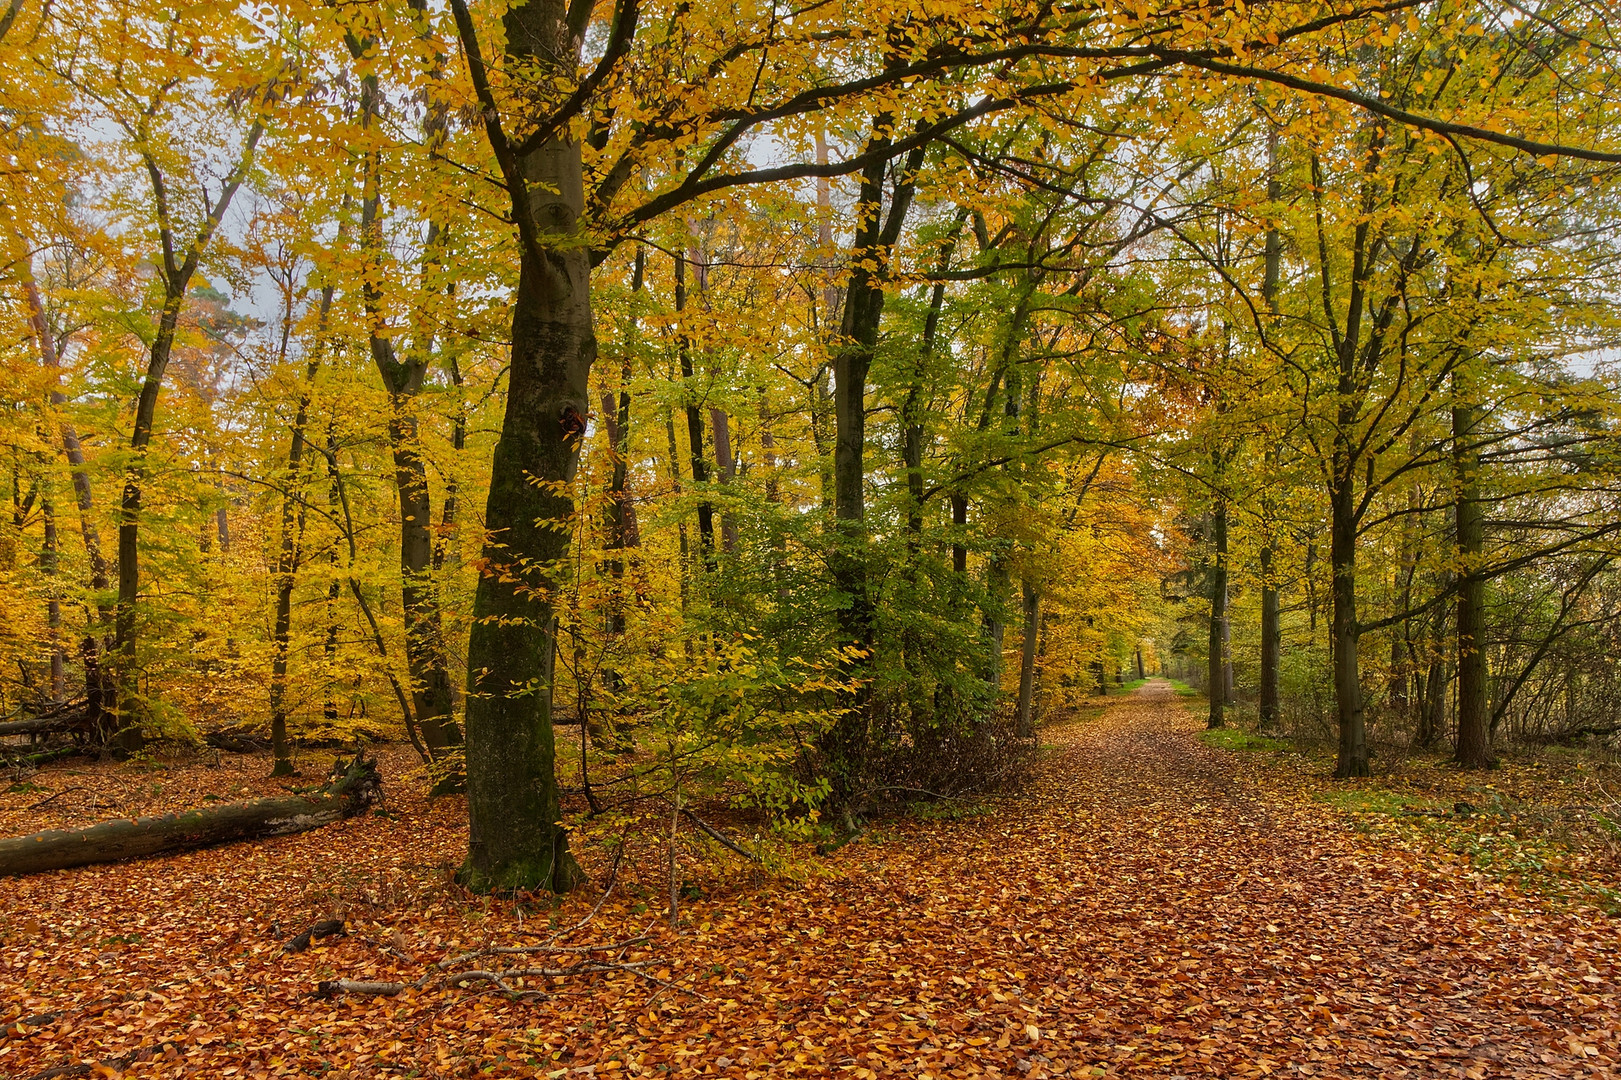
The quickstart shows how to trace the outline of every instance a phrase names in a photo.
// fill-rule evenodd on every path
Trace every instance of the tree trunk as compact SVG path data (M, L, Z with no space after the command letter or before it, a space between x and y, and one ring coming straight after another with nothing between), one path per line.
M269 694L271 738L273 755L272 777L294 775L288 731L287 681L290 653L292 599L302 553L302 544L307 517L300 487L304 469L304 454L309 407L320 362L318 351L306 365L305 384L297 405L284 478L277 563L277 600L274 618L272 667ZM315 350L320 349L335 290L330 284L322 290L317 326ZM291 298L284 318L283 355L292 329Z
M323 718L330 725L338 721L338 709L334 689L339 632L337 602L341 593L338 546L334 541L329 550L329 571L331 578L328 585L325 603L326 632L323 647ZM340 497L337 464L337 443L334 423L329 421L326 434L326 461L328 473L328 496L329 510L334 521L339 520Z
M1274 508L1268 494L1262 500L1264 543L1260 553L1261 589L1260 655L1258 725L1262 731L1276 730L1280 723L1279 694L1281 631L1279 612L1279 595L1273 542ZM1265 235L1263 297L1271 326L1275 326L1278 312L1278 289L1281 278L1282 238L1274 219L1270 221ZM1267 199L1276 213L1283 194L1278 167L1278 130L1273 124L1268 131L1267 155L1268 177ZM1268 451L1268 464L1277 464L1277 451Z
M162 226L163 254L159 268L164 288L164 301L149 350L147 367L137 401L129 447L130 453L120 505L118 541L118 582L113 651L117 659L118 720L122 744L134 749L143 743L142 724L145 712L138 685L140 658L138 654L139 536L147 471L146 458L150 447L157 403L177 332L182 306L206 248L247 173L263 131L262 123L256 121L247 133L240 157L209 209L203 225L177 264L175 240L165 219ZM164 202L162 173L155 159L142 151L160 208Z
M1224 498L1218 498L1212 514L1213 559L1210 573L1211 602L1208 640L1207 695L1209 701L1208 730L1224 727L1227 701L1227 673L1228 535L1228 508Z
M1261 571L1262 575L1259 710L1259 726L1261 730L1276 730L1280 723L1279 672L1281 633L1279 610L1279 592L1276 585L1274 552L1270 544L1261 550Z
M684 622L689 612L691 564L690 540L687 523L684 516L677 519L679 562L678 591L680 608ZM668 453L668 473L673 497L679 502L682 494L682 480L680 470L680 459L673 410L665 407L664 422ZM693 644L690 634L683 634L683 647L689 658L693 652Z
M922 149L909 154L896 182L887 216L882 213L883 185L889 162L879 159L861 173L851 271L844 303L842 330L834 361L835 424L834 473L835 532L829 561L834 588L841 597L838 618L841 643L867 655L855 664L857 676L869 669L874 630L874 610L867 579L867 539L864 496L865 468L866 381L876 347L885 299L888 261L909 208L913 190L911 177L922 161ZM865 690L861 688L821 743L830 767L833 804L843 804L853 793L854 778L866 742ZM881 150L889 145L890 116L875 117L868 150Z
M684 323L680 326L678 340L678 357L681 371L689 447L689 461L694 485L702 497L697 508L700 552L705 572L712 572L715 568L714 511L706 489L709 478L709 465L705 450L705 434L689 339ZM678 319L686 309L687 293L685 281L686 259L677 255L674 280L674 302Z
M1417 735L1417 745L1427 748L1432 747L1444 724L1445 697L1447 682L1446 661L1439 653L1429 663Z
M41 503L43 539L39 562L42 575L47 578L47 622L50 652L50 695L52 701L62 701L65 695L65 653L62 636L62 618L59 581L59 542L53 501L47 496Z
M105 647L100 635L113 618L113 608L109 602L110 570L103 553L98 529L93 518L93 495L81 441L73 424L65 419L59 425L64 454L68 461L82 539L90 569L90 584L100 625L87 627L81 646L81 660L85 671L88 725L102 740L111 734L112 724L108 723L114 703L114 689L101 662ZM50 373L50 401L53 408L61 408L69 400L60 388L60 360L55 339L50 331L42 298L29 261L21 262L30 321L43 365Z
M1033 706L1041 597L1027 577L1022 583L1023 619L1023 638L1017 710L1017 735L1023 739L1033 736Z
M312 830L364 812L380 798L381 787L374 763L358 759L353 762L338 762L334 768L335 780L315 794L265 798L158 817L113 820L80 830L52 830L0 841L0 876L13 876L171 853L236 841L274 837Z
M966 533L968 522L968 499L964 494L952 493L950 498L953 532L953 541L951 546L953 573L958 583L961 594L966 596L967 556Z
M139 533L146 475L145 457L150 445L157 403L177 329L179 315L190 279L168 281L163 311L150 352L146 374L137 401L133 430L130 442L131 455L121 500L117 544L118 585L113 650L117 664L117 710L119 729L115 738L128 749L138 748L144 741L141 727L144 711L138 688L139 658L137 653L139 632L137 605L139 597Z
M729 486L734 478L737 464L730 440L728 413L721 409L710 406L709 410L717 467L717 477L721 485ZM737 516L729 509L722 509L721 521L722 550L729 554L734 552L738 538Z
M361 245L368 262L362 285L371 357L389 396L388 432L400 518L400 566L405 646L413 715L430 758L440 762L461 738L452 718L454 702L443 639L442 617L430 571L434 552L431 497L426 464L420 452L417 404L431 355L431 343L419 340L402 355L386 322L378 280L383 272L381 154L374 149L365 156L361 221ZM361 78L362 127L370 130L383 104L375 73ZM431 266L441 239L439 222L429 220L425 262ZM441 110L429 110L428 143L440 142L444 118ZM459 775L438 776L433 791L442 794L460 788ZM351 51L359 61L370 44L351 37Z
M1457 661L1457 730L1454 759L1465 768L1484 769L1492 764L1488 723L1486 658L1483 637L1485 629L1485 583L1479 571L1484 544L1484 517L1480 500L1478 452L1473 448L1481 412L1471 402L1457 401L1452 408L1453 460L1457 488L1456 525L1460 580L1456 608ZM1454 374L1454 388L1464 381Z
M607 598L604 627L611 651L622 645L626 629L626 602L624 584L627 551L640 543L633 499L628 490L631 420L632 349L627 348L623 356L617 401L612 393L604 391L601 396L603 423L610 447L611 470L606 511L607 534L605 541L610 590ZM632 294L642 293L645 276L645 248L639 245L636 250L632 286ZM615 695L623 689L623 680L615 664L604 662L602 674L604 685Z
M573 505L567 487L576 474L588 403L589 373L597 351L589 289L590 255L578 222L584 206L581 148L564 132L519 158L499 134L498 151L515 159L503 164L521 242L519 279L514 299L509 387L502 429L494 451L486 515L489 538L484 547L468 648L467 791L470 825L469 849L460 880L474 890L570 889L581 879L561 826L552 717L554 646L557 623L548 568L568 556ZM571 27L561 0L531 0L504 13L508 61L513 70L538 69L572 77L579 60L584 26ZM455 9L463 38L475 40L465 6Z
M1337 466L1335 487L1331 494L1331 534L1333 667L1339 734L1339 752L1335 774L1337 778L1370 776L1358 658L1359 634L1357 625L1355 555L1357 537L1354 510L1354 489L1349 476Z
M1222 688L1225 706L1232 709L1236 704L1234 670L1231 641L1231 595L1229 587L1223 601L1223 609L1224 617L1221 624Z

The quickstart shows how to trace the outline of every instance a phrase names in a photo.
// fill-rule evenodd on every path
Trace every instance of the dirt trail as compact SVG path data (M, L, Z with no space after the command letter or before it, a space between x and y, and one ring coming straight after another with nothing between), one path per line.
M1246 778L1246 759L1199 743L1196 722L1162 681L1116 701L1101 718L1052 726L1034 790L961 820L892 824L845 848L800 886L774 879L731 885L687 904L679 935L661 928L657 859L638 893L635 865L588 930L590 940L621 940L648 928L657 972L679 990L620 974L554 982L541 1002L440 989L381 999L312 1000L318 978L414 979L401 950L429 960L461 947L534 935L510 907L436 893L391 898L382 883L425 879L424 859L453 859L465 840L454 805L406 806L398 820L362 819L302 837L0 883L0 1077L29 1077L69 1062L124 1060L132 1076L552 1077L673 1076L997 1077L1096 1076L1618 1076L1617 924L1597 914L1563 913L1471 875L1461 861L1420 862L1303 800L1264 792ZM280 951L287 929L330 914L337 895L352 932L297 955ZM41 1030L7 1030L5 1020L61 1011ZM554 918L565 925L587 911L595 897L579 894Z

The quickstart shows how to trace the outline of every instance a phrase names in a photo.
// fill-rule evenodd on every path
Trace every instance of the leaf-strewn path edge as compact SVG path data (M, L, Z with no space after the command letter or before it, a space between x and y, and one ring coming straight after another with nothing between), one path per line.
M1233 756L1198 743L1195 723L1163 682L1152 682L1092 720L1053 726L1034 790L960 822L902 822L840 851L824 879L739 885L689 903L681 935L654 927L651 947L626 959L654 959L670 991L628 973L552 983L541 1002L459 991L408 992L398 998L314 1000L309 993L320 978L392 979L418 972L406 960L533 935L510 907L459 904L432 879L462 843L452 804L414 805L398 820L364 819L298 838L0 883L0 1077L27 1077L67 1063L117 1061L129 1076L862 1076L1610 1076L1618 1064L1615 924L1597 914L1564 910L1351 831L1329 812L1249 782ZM354 933L300 954L282 955L279 942L340 897ZM616 894L591 924L593 940L625 938L656 921L657 909ZM555 919L567 926L594 897L572 897ZM55 1013L37 1029L5 1023Z

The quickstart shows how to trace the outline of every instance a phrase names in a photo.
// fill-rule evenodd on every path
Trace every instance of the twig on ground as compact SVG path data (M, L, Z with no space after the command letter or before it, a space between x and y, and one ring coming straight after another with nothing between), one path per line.
M489 947L468 952L442 961L435 965L441 971L469 961L489 956L508 955L530 955L538 953L555 953L579 955L614 951L645 943L650 939L645 935L618 942L599 945L573 946L542 945L524 946Z
M723 846L744 858L756 863L763 862L762 857L756 853L747 850L731 840L701 819L689 809L682 807L682 813L698 827L700 831Z
M61 790L54 794L26 808L32 810L38 809L47 805L63 795L83 789L74 785Z
M580 974L602 973L618 971L642 974L638 969L650 965L653 961L634 961L625 963L587 962L564 968L517 968L494 971L476 970L458 972L449 976L446 981L448 985L459 986L466 982L480 980L502 983L505 979L524 978L557 978Z

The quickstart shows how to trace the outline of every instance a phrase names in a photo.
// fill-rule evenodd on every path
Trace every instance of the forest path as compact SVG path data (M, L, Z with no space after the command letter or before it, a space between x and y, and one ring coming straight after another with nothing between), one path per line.
M899 865L888 843L873 886L912 897L913 913L894 912L896 924L907 926L905 959L921 971L937 962L971 985L942 992L968 1018L976 993L987 1012L1039 1028L993 1042L1023 1057L1010 1068L1036 1073L1234 1076L1286 1073L1321 1076L1617 1076L1617 933L1615 920L1560 912L1472 874L1462 860L1430 862L1348 829L1342 818L1297 796L1270 794L1244 775L1256 759L1207 747L1196 738L1201 724L1158 679L1093 719L1049 727L1042 741L1055 744L1032 797L1002 804L994 815L946 833L907 830L915 865ZM960 909L925 887L944 880Z

